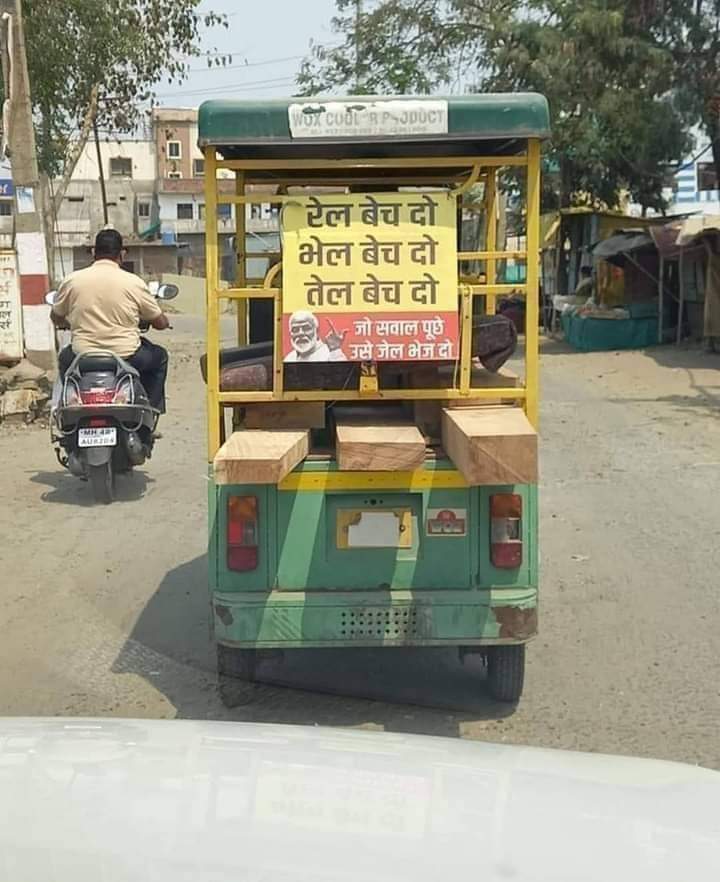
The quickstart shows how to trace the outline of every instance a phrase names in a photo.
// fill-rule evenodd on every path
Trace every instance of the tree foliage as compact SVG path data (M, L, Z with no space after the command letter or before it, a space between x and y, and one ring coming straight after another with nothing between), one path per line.
M299 80L306 95L328 90L351 90L363 93L425 93L435 91L538 91L548 96L554 133L547 152L559 171L554 197L562 203L587 202L615 206L622 191L644 206L662 209L669 167L680 160L689 148L692 107L677 101L677 59L671 47L681 25L674 21L659 38L660 7L673 3L660 0L384 0L358 18L354 0L336 0L338 11L332 27L344 39L339 47L316 46L302 66Z
M222 15L198 12L199 0L76 0L23 0L26 48L32 99L36 118L39 163L42 172L51 175L64 171L71 143L92 109L93 95L97 95L97 122L103 128L118 132L131 132L139 123L142 103L152 99L154 87L161 82L178 83L187 75L189 59L202 55L199 42L201 28L227 23Z
M675 63L673 85L680 98L710 140L717 179L720 180L720 2L716 0L646 0L651 31L659 45L671 52Z

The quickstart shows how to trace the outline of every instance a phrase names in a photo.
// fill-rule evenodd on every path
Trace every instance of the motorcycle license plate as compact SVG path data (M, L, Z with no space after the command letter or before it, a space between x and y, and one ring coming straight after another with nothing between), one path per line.
M99 447L116 446L117 442L117 431L116 427L105 427L101 428L80 428L78 431L78 447Z

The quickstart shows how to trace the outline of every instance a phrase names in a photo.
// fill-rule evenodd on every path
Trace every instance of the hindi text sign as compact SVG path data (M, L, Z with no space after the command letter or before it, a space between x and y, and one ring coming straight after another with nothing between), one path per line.
M285 362L454 360L458 357L458 300L455 198L445 192L418 191L388 194L338 195L288 199L283 212L283 354Z
M21 359L23 355L23 340L21 310L21 300L16 256L14 251L3 249L0 253L0 361Z

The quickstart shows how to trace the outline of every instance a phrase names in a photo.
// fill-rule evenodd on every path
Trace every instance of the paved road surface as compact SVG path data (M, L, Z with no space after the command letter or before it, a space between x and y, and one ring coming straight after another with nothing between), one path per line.
M479 669L469 662L464 668L450 651L305 652L277 674L299 688L261 687L255 705L227 712L215 696L205 585L206 485L203 388L197 366L199 323L176 315L171 347L170 410L154 460L123 485L120 501L107 509L90 506L87 487L57 467L44 430L0 428L0 713L220 718L356 726L679 759L720 768L720 497L720 357L667 349L644 353L581 355L546 346L543 358L541 550L542 554L541 636L530 648L526 695L514 713L484 697Z

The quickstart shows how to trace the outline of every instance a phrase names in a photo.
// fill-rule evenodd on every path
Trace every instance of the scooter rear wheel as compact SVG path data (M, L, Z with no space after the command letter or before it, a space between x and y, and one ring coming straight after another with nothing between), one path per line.
M114 498L114 491L115 487L114 474L111 460L101 465L88 465L88 475L92 490L95 502L105 504L110 504Z

